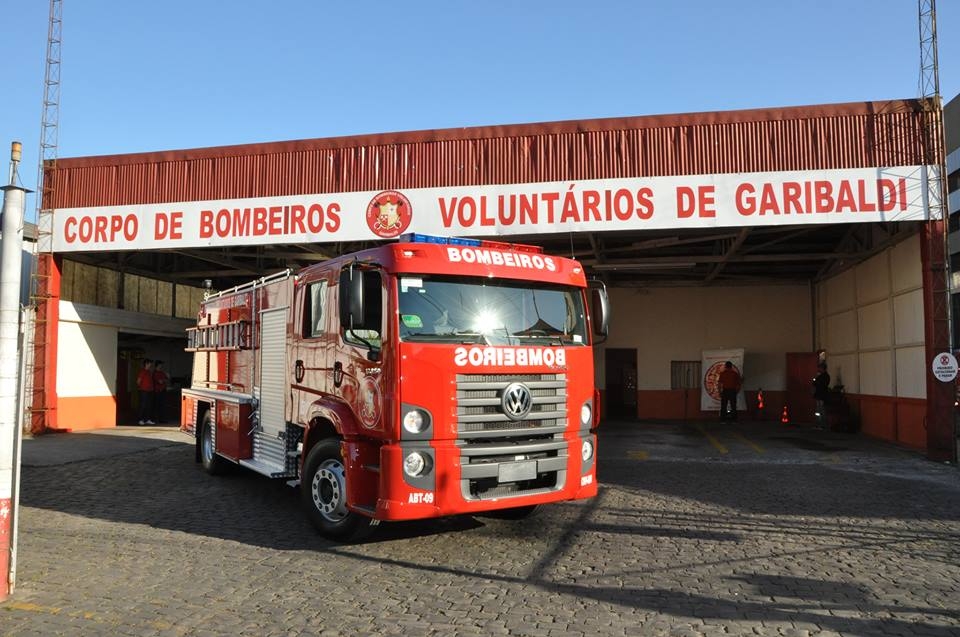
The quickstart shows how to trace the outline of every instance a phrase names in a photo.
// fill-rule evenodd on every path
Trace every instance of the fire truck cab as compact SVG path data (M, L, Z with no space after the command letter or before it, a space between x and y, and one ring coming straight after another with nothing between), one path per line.
M594 383L594 341L607 333L608 301L603 285L589 286L579 262L543 253L539 248L506 243L409 235L399 241L313 265L297 273L286 271L207 296L200 309L197 326L188 330L188 350L194 352L192 387L182 392L181 429L196 437L196 458L211 475L233 464L298 485L310 520L328 537L346 541L375 522L499 511L518 518L544 503L594 496L597 492L596 457L599 402Z

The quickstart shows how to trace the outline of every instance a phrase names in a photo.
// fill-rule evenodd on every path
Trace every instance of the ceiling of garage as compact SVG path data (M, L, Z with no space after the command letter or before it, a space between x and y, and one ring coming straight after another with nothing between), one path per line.
M899 223L727 228L676 231L666 230L603 233L579 233L508 237L510 241L540 245L547 253L580 259L589 274L617 287L748 285L816 281L840 271L919 231L918 222ZM205 279L211 279L214 289L223 289L289 267L297 269L339 255L375 245L371 243L320 244L316 243L150 251L75 253L68 257L76 261L183 284L202 286Z

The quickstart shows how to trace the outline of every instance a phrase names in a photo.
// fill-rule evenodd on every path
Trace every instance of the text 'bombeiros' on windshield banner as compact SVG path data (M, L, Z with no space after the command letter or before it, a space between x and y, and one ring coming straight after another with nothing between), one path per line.
M53 211L52 245L39 248L56 252L175 248L392 239L409 232L446 236L507 236L515 234L788 225L925 220L940 211L938 195L926 186L936 166L900 167L631 178L560 182L412 189L60 209Z

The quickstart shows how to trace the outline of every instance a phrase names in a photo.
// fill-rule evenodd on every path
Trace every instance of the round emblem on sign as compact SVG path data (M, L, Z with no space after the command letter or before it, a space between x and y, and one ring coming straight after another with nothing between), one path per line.
M517 421L522 419L528 415L532 408L532 396L528 387L522 383L512 383L503 390L501 397L501 405L503 413L511 420Z
M719 385L719 375L724 369L725 361L718 361L709 366L703 375L703 387L708 395L717 401L721 401L721 395ZM741 375L740 369L735 365L731 368Z
M958 363L954 355L948 352L944 352L935 356L932 362L931 369L934 376L939 380L943 382L951 382L958 376Z
M373 233L382 238L395 238L404 232L409 226L412 220L412 207L408 198L398 191L382 191L373 198L368 206L366 214L367 225Z
M719 375L724 367L724 362L716 362L709 367L704 374L703 385L708 395L715 400L719 401L721 397L719 387Z

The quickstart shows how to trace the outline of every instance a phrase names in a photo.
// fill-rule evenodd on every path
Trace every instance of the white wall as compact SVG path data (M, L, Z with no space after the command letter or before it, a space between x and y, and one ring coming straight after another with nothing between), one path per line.
M816 286L817 346L826 350L829 369L833 382L843 384L848 393L919 398L926 397L926 385L920 237L915 235L857 266L827 280Z
M117 328L60 321L58 328L57 369L57 394L61 397L85 397L112 396L115 392L117 365Z
M807 285L786 285L782 286L646 288L639 289L615 288L610 290L612 312L610 336L602 348L636 348L638 352L638 390L669 390L671 360L700 360L702 350L738 347L745 348L744 387L750 389L784 390L786 386L785 353L790 352L808 352L813 350L813 336L811 290ZM605 386L602 353L597 360L598 384Z

